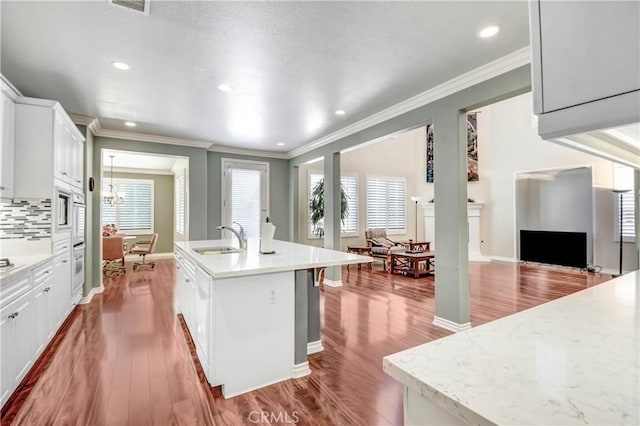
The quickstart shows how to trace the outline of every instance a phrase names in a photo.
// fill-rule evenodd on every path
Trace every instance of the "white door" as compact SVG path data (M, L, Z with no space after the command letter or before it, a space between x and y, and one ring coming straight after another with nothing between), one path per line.
M223 183L222 224L230 225L234 222L241 224L249 238L256 238L260 236L260 227L268 213L268 178L269 170L268 163L226 159L222 159ZM234 238L230 232L223 233L223 238Z

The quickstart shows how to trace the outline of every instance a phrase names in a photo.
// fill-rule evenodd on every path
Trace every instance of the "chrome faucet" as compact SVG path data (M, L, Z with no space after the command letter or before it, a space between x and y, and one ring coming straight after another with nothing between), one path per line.
M239 248L243 250L247 250L247 239L245 231L241 224L235 221L233 223L239 226L240 230L238 232L233 226L221 225L215 228L221 230L228 230L232 232L237 237L239 244Z

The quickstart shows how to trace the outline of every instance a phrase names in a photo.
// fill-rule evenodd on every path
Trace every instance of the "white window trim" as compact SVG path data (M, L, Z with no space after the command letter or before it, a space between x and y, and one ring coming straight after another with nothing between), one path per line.
M265 179L264 208L262 211L263 217L261 217L261 221L266 217L270 217L270 165L268 162L249 160L230 158L222 158L221 161L221 210L221 225L230 224L231 220L229 216L230 212L226 207L228 197L231 191L230 186L231 180L226 178L226 171L233 167L251 169L261 171L265 170ZM228 238L232 238L232 234L228 231L223 231L222 235L228 234Z
M366 175L365 186L366 197L365 208L365 226L367 226L367 216L366 218L369 202L368 180L373 179L383 179L387 180L403 182L405 189L405 216L404 225L403 229L393 230L387 229L387 235L406 235L407 233L406 227L407 221L407 203L406 190L407 192L406 178L404 177L375 175L368 174Z
M311 188L311 174L318 174L324 176L324 172L317 169L308 169L307 174L306 208L306 218L305 222L307 231L307 240L317 240L325 238L323 237L317 236L312 230L311 222L309 221L310 213L309 205ZM357 214L356 217L356 231L350 232L345 232L341 230L341 238L350 238L359 236L360 214ZM346 176L351 176L356 178L356 205L359 201L359 190L358 173L341 173L341 177ZM358 213L360 210L358 207Z
M114 186L118 187L117 182L134 183L138 183L142 182L151 184L151 230L144 229L140 230L123 230L122 232L128 235L151 235L155 233L155 225L154 221L155 213L155 183L153 179L144 179L122 178L113 178ZM120 233L119 220L117 224ZM104 216L102 220L104 223ZM126 192L125 194L125 200L126 198Z
M630 200L625 202L625 209L630 207L634 215L638 213L635 209L636 197L640 196L637 189L634 189L633 169L616 163L612 163L613 183L614 188L622 188L629 189L629 192L624 193L624 196L630 198ZM615 192L614 202L614 241L620 243L620 201L620 195ZM633 236L625 235L622 240L625 243L635 243L637 236L634 232Z

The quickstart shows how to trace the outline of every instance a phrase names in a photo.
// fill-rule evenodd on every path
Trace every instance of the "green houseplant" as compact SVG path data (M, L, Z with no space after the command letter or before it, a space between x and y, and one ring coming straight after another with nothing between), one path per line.
M318 237L323 237L324 235L323 221L324 215L324 179L320 179L317 183L310 194L309 207L310 214L309 219L313 226L313 233ZM348 213L348 198L341 184L340 188L341 194L341 220L343 223Z

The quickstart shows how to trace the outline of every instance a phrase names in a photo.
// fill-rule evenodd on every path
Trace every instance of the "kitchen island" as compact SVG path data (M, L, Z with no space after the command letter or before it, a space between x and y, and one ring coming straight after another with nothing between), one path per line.
M273 241L274 254L260 254L258 239L249 239L247 250L222 249L238 245L235 240L186 241L176 243L176 266L177 270L176 309L181 313L195 343L197 355L211 386L221 385L222 394L227 398L285 380L309 374L308 354L321 351L320 327L319 289L316 279L316 268L371 262L369 257L281 241Z
M404 385L404 423L427 425L475 424L480 425L508 424L527 425L640 425L640 272L634 272L582 291L471 329L388 356L383 359L383 370Z

